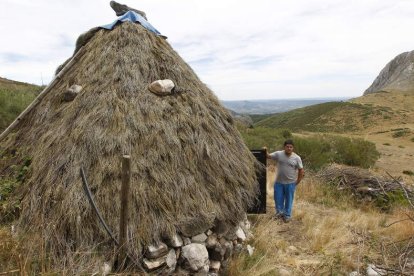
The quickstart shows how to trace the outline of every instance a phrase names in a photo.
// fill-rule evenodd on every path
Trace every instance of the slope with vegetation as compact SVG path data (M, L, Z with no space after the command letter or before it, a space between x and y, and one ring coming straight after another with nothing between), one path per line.
M0 132L4 130L33 100L41 90L42 87L35 85L6 79L0 77Z

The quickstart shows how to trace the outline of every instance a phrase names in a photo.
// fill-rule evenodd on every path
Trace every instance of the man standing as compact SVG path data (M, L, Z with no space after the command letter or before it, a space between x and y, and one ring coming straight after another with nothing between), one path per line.
M303 165L300 156L293 152L294 145L292 140L286 140L284 143L284 150L274 152L270 154L266 153L268 159L276 160L278 169L276 180L274 187L274 197L276 209L276 218L282 218L286 222L291 221L291 216L293 203L295 188L301 181L304 175Z

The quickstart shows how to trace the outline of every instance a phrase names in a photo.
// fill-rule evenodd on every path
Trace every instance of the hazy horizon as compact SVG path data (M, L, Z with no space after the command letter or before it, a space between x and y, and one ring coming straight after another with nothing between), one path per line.
M413 50L414 37L409 35L414 24L414 2L405 0L387 1L308 0L284 1L262 0L254 3L232 0L220 1L216 0L208 1L126 0L121 2L146 12L150 23L167 37L170 44L195 71L202 81L208 85L221 100L308 98L341 97L359 97L370 86L383 67L392 59L400 53ZM0 76L19 81L40 84L50 82L57 67L72 55L77 37L91 28L112 22L117 18L106 0L63 0L59 1L45 0L32 1L22 0L4 0L0 12L0 28L3 39L0 45Z

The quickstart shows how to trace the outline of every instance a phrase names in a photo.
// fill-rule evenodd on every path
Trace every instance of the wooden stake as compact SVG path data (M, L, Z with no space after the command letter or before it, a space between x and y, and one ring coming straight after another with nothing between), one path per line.
M125 154L122 159L122 178L121 195L120 193L121 201L120 228L119 233L119 264L121 268L123 263L124 263L126 259L128 246L127 241L127 228L129 217L128 207L129 203L129 194L131 173L131 169L130 156Z

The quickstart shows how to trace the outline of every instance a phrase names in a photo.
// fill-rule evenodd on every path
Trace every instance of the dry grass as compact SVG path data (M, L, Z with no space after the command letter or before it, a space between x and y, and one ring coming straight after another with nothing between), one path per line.
M235 225L243 219L243 215L256 193L256 161L244 143L234 124L231 116L208 87L200 81L193 71L178 55L165 40L147 31L138 24L127 22L119 25L112 31L101 30L82 48L86 52L45 97L40 104L23 119L17 129L0 143L0 151L9 154L14 150L29 147L22 155L33 157L25 183L14 197L22 199L20 220L18 229L24 233L29 230L40 233L45 237L50 258L64 266L65 257L82 249L90 251L98 244L110 244L83 192L79 170L80 166L84 167L98 207L110 228L117 235L120 205L119 194L121 179L120 159L123 154L130 154L132 162L131 203L131 218L128 225L131 250L137 255L141 254L141 246L154 242L187 226L195 226L220 220ZM156 80L170 78L176 85L176 93L170 96L160 97L148 92L147 85ZM62 102L62 94L72 83L83 86L82 92L70 103ZM0 158L0 172L7 171L7 159Z
M366 265L370 263L393 266L398 262L398 256L391 254L390 248L386 248L386 245L414 236L414 225L412 221L404 221L387 226L393 222L407 218L406 213L413 214L412 210L396 208L389 214L380 213L377 209L369 205L362 208L357 207L349 196L338 197L338 193L334 194L326 191L321 182L315 178L308 176L298 188L292 222L288 224L270 219L270 214L274 214L274 204L269 196L268 215L251 217L255 222L254 237L250 242L256 249L252 257L244 253L235 258L229 269L228 275L280 275L280 269L288 270L294 275L346 275L353 270L365 273ZM320 199L326 197L324 201Z

